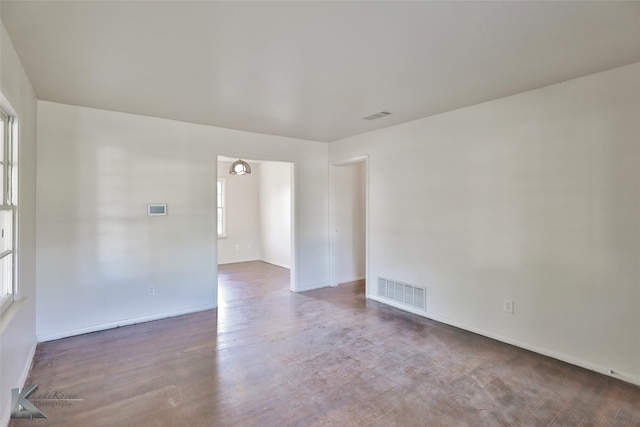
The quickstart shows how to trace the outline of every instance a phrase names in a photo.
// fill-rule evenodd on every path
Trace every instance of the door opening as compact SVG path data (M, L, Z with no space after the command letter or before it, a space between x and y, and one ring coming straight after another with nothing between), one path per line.
M357 281L365 281L367 269L367 164L366 159L361 159L347 163L332 165L331 177L331 282L332 286Z
M229 170L232 164L237 158L218 156L215 206L217 229L217 265L250 262L264 262L289 270L289 289L296 291L295 272L294 242L293 163L276 161L243 159L251 166L252 173L243 175L230 175ZM218 292L218 306L224 306L224 296Z

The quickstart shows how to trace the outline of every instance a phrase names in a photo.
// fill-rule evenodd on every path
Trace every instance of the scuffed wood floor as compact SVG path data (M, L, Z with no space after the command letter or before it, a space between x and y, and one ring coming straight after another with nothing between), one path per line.
M363 281L300 294L289 293L289 270L258 262L220 266L220 307L216 310L105 331L39 344L27 384L39 384L38 394L56 392L84 399L65 406L49 400L42 408L48 420L14 420L11 426L386 426L640 426L640 388L542 356L365 300Z

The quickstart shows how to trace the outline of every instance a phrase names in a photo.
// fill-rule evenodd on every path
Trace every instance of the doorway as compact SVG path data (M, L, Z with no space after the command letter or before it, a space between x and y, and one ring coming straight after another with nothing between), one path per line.
M288 269L290 276L290 290L296 291L294 244L294 209L293 190L294 164L290 162L243 159L251 166L251 173L243 175L230 175L229 170L236 157L217 156L217 193L214 199L218 232L217 241L217 265L261 261ZM218 295L218 306L224 305L224 295Z
M331 282L332 286L366 279L368 269L367 258L367 165L366 157L349 162L332 165L331 172Z

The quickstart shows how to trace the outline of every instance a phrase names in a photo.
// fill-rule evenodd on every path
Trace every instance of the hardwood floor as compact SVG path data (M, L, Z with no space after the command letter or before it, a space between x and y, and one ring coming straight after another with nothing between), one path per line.
M38 401L49 419L13 420L11 426L501 426L640 426L640 388L595 373L366 300L362 281L295 295L289 291L289 270L258 262L220 266L220 307L215 310L115 329L39 344L27 384L39 384L38 394L72 395L82 401Z

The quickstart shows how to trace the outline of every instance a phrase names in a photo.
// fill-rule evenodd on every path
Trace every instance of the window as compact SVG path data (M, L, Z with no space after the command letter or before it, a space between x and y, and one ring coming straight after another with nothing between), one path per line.
M0 110L0 186L1 190L0 211L0 312L4 311L12 302L15 291L15 276L14 271L15 261L15 242L17 195L17 128L15 118Z
M225 235L225 183L224 179L218 179L217 182L217 231L218 237L224 237Z

